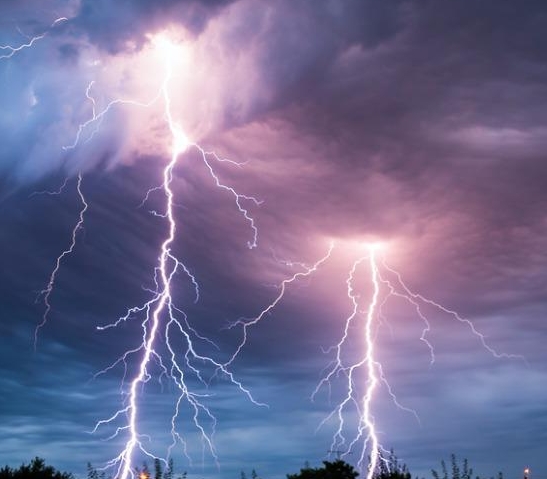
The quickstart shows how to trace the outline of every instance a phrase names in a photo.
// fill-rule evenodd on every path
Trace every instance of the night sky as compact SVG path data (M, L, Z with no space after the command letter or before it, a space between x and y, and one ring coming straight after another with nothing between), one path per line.
M414 476L431 477L430 470L454 454L468 459L475 473L489 477L502 470L507 479L519 479L525 466L532 468L532 479L546 478L545 444L547 444L547 6L543 0L4 0L0 3L0 463L16 466L38 455L57 468L84 476L88 460L97 467L121 453L126 433L107 441L124 419L90 434L97 421L111 417L125 401L142 350L116 362L126 351L136 351L144 329L136 312L115 328L100 329L153 298L161 245L168 233L164 193L157 187L169 161L172 139L160 90L164 84L169 93L173 118L206 155L220 183L240 194L240 205L257 226L257 247L250 222L239 211L232 191L217 186L196 145L181 153L173 170L174 213L178 225L172 251L199 283L199 301L190 280L181 269L173 278L173 297L199 355L226 362L242 342L242 324L256 318L280 293L282 284L332 252L316 271L287 283L282 297L260 322L247 328L247 342L228 369L259 404L256 405L209 362L194 360L191 367L201 368L205 385L190 367L185 370L187 385L217 419L213 437L219 467L183 404L176 429L185 437L188 459L180 442L172 452L177 470L187 470L190 477L235 477L254 468L262 478L282 478L328 456L338 423L328 416L347 393L343 373L313 395L336 353L353 308L347 281L353 265L368 254L367 244L383 246L376 254L381 275L379 302L372 323L376 359L391 387L380 381L371 407L381 444L392 447ZM148 366L151 380L140 388L139 430L149 451L164 456L171 439L170 420L178 389L162 372L162 362L157 358ZM343 364L355 363L364 353L364 321L374 288L367 258L356 269L351 289L359 308L344 343ZM45 325L35 332L46 310L44 294L58 256L69 247L82 206L77 177L87 204L83 226L76 231L74 251L61 259ZM456 312L474 326L422 301L418 308L401 296L397 273L409 290ZM158 54L157 38L168 38L173 43L172 75L167 83L165 58ZM344 409L347 449L357 423L356 408ZM188 345L172 328L172 345L183 364ZM354 387L362 395L367 384L366 369L357 371ZM168 357L164 328L159 334L158 352ZM356 464L362 441L344 459ZM212 418L203 417L204 428L211 433Z

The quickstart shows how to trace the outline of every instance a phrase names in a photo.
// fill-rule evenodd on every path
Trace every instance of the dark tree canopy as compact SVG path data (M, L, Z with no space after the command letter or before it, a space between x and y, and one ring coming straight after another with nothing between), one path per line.
M360 474L351 465L342 460L339 459L332 462L328 461L323 461L323 467L315 468L306 467L300 470L300 472L296 474L288 474L286 479L355 479Z
M0 469L0 479L74 479L71 473L57 471L56 469L51 466L46 466L44 460L36 456L29 464L22 464L19 468L15 469L11 468L7 465Z

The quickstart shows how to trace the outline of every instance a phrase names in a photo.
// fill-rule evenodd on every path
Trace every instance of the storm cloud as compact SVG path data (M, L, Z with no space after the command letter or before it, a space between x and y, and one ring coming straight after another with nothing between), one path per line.
M211 406L218 419L216 442L223 475L254 468L265 477L285 477L308 461L319 464L330 448L334 423L318 427L343 393L341 383L309 400L333 354L324 353L341 337L351 306L347 293L347 277L363 243L385 242L384 263L400 273L408 287L473 321L494 349L526 360L493 357L467 326L441 310L423 306L432 326L426 337L435 347L435 363L422 337L424 324L413 306L394 296L383 303L376 328L377 354L398 401L421 417L395 407L384 387L375 403L375 416L384 446L393 448L414 475L426 476L453 452L469 459L478 474L516 476L526 464L540 477L546 421L545 350L547 199L547 9L542 1L313 1L60 1L2 2L0 13L0 166L1 333L6 342L0 353L2 432L8 439L0 460L13 466L40 454L55 465L82 473L87 460L100 465L120 445L86 433L117 404L123 367L98 377L94 375L117 359L123 347L134 348L142 331L129 323L116 330L96 331L146 299L154 285L154 270L166 228L162 192L148 190L159 185L171 150L161 90L167 69L154 47L158 34L172 38L178 46L177 67L168 83L174 114L192 141L230 161L214 162L221 182L261 203L243 200L258 228L258 248L247 248L254 233L227 191L217 187L195 146L182 154L173 172L178 230L173 249L199 281L201 297L196 304L191 283L182 275L176 279L177 295L192 326L218 346L200 346L226 360L240 340L241 328L227 328L240 318L252 318L277 296L280 282L322 257L334 240L333 256L313 275L292 283L278 306L249 332L249 342L233 365L234 373L269 409L256 406L219 377L211 385ZM79 172L89 209L72 255L62 262L52 300L52 312L33 353L34 330L45 309L40 296L58 256L68 245L81 206L75 183ZM159 435L170 397L151 386L152 405L145 426ZM212 459L191 467L180 453L174 461L191 474L217 475ZM364 267L358 270L361 308L371 293L369 271ZM201 443L195 430L184 425L192 454L199 458Z

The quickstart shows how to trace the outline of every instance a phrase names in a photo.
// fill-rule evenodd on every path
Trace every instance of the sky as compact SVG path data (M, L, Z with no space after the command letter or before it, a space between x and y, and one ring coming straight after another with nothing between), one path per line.
M373 353L372 372L382 374L369 405L380 444L394 451L415 477L427 477L453 454L468 459L476 474L517 479L530 466L532 479L547 477L544 451L547 438L547 323L547 157L547 8L543 1L478 0L343 0L214 0L3 0L0 5L0 332L0 463L16 466L36 456L84 478L87 461L100 468L123 451L127 440L127 415L114 413L128 406L130 384L143 357L142 336L152 330L142 309L161 288L161 248L170 231L162 176L172 157L174 132L183 131L190 144L176 156L169 183L176 229L168 253L184 264L172 276L173 313L182 330L162 310L155 354L147 365L148 381L137 385L139 439L149 453L164 457L172 441L171 420L180 390L167 376L175 357L191 395L181 401L172 456L177 469L195 477L235 477L254 468L262 478L280 478L343 452L352 465L369 452L357 430L370 375L362 361ZM187 398L202 403L198 418L211 447L193 422L194 411ZM336 408L347 398L351 364L353 398L338 413ZM147 458L135 451L135 466Z

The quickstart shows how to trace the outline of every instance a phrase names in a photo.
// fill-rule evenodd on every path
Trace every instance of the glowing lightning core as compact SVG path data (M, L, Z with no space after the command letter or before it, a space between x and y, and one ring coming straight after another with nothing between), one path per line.
M169 226L169 234L161 246L161 252L158 269L160 274L160 278L157 295L154 299L155 305L152 312L151 328L147 332L148 336L145 340L144 353L139 367L137 376L133 379L130 385L128 415L130 438L123 453L120 479L126 479L131 473L133 451L139 442L137 424L138 402L138 394L137 387L147 379L147 367L154 349L154 344L159 326L161 313L168 307L171 313L172 306L171 289L171 280L179 265L178 261L170 252L172 244L175 238L176 224L173 214L173 192L171 188L173 169L177 161L179 154L185 150L187 145L182 139L183 135L174 125L171 116L169 98L167 92L167 78L162 88L166 104L166 113L170 130L174 139L171 159L163 173L163 189L167 198L166 211L166 216Z
M371 411L371 404L374 392L378 384L377 369L374 353L374 343L372 331L372 326L375 315L379 292L379 285L378 270L376 265L374 248L370 247L369 260L372 282L374 286L372 298L368 308L365 325L365 337L366 351L365 360L368 379L368 383L363 401L363 414L359 426L359 436L361 436L366 429L369 433L371 444L371 449L370 462L367 474L367 479L371 479L373 474L377 467L379 448L379 444L374 425L374 421ZM351 367L348 375L351 382L353 379L353 373L355 369L359 364ZM358 462L361 464L364 458L362 454Z

